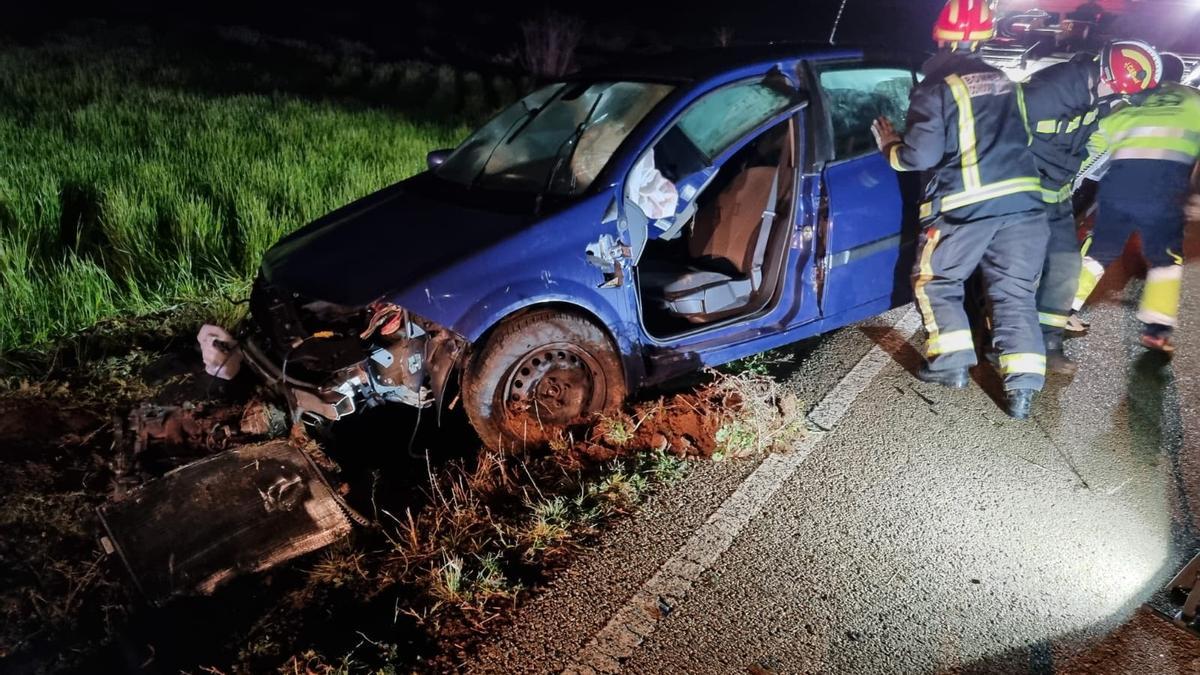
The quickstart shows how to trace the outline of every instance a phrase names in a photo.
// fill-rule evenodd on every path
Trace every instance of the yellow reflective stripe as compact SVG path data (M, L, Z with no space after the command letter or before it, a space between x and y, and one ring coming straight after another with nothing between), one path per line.
M953 331L931 338L927 341L926 356L931 358L941 354L962 351L974 350L974 341L970 329Z
M1088 298L1099 283L1105 272L1104 266L1094 259L1084 256L1077 291L1072 307L1077 311L1082 308Z
M888 154L889 165L896 171L905 171L907 170L900 160L899 155L902 143L894 143L890 148Z
M1070 133L1077 130L1082 126L1090 125L1095 121L1098 114L1097 110L1093 110L1082 116L1077 116L1069 120L1064 122L1060 120L1042 120L1037 122L1034 129L1039 133L1045 134Z
M1184 260L1181 254L1176 253L1168 248L1167 253L1172 259L1176 265L1183 265Z
M1089 233L1085 239L1081 247L1081 255L1086 261L1087 257L1087 254L1094 240L1093 234Z
M1041 189L1043 200L1047 203L1055 204L1064 202L1071 198L1073 192L1071 183L1056 191L1042 187Z
M1127 147L1123 147L1113 151L1112 160L1133 159L1145 159L1169 161L1192 165L1197 157L1189 152L1160 148Z
M1042 325L1061 328L1066 326L1070 316L1044 312L1039 312L1039 323Z
M1175 326L1180 300L1182 276L1182 267L1178 265L1152 268L1148 271L1145 286L1142 295L1138 315L1139 319L1147 323L1157 323L1170 326Z
M927 219L933 215L933 206L932 202L925 202L920 205L919 214L920 219Z
M1046 358L1043 354L1028 353L1001 354L1000 361L1001 369L1005 375L1014 374L1032 374L1045 375Z
M948 211L987 200L1027 191L1040 193L1041 189L1040 179L1033 177L1022 177L992 183L973 190L967 190L943 198L941 206L943 211Z
M1121 131L1113 134L1113 141L1118 142L1130 139L1145 138L1171 138L1182 139L1193 142L1200 142L1200 133L1189 129L1169 126L1142 126Z
M926 292L925 287L934 277L931 262L932 254L936 248L941 235L940 230L931 227L926 233L926 241L921 254L918 277L914 286L914 293L917 303L922 315L924 325L930 342L937 342L939 335L938 325Z
M1027 134L1027 145L1032 145L1033 135L1030 126L1023 87L1021 84L1017 84L1016 89L1017 93L1018 105L1023 123Z
M975 119L969 89L960 76L952 75L946 78L958 109L959 143L959 151L961 158L964 190L968 191L980 188L982 184L978 164L977 140L975 130Z

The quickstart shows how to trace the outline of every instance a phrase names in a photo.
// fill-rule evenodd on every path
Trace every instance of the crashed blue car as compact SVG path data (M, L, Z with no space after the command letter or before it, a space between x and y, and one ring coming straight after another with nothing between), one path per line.
M242 348L254 370L285 393L295 418L324 423L385 403L439 407L456 380L467 415L482 440L493 449L542 443L561 430L620 402L640 388L842 327L910 301L909 276L917 237L916 191L876 152L869 125L879 114L902 120L917 74L914 60L846 49L789 47L742 51L727 49L642 59L639 63L588 72L541 88L503 111L453 150L430 152L429 170L337 210L282 239L264 256Z

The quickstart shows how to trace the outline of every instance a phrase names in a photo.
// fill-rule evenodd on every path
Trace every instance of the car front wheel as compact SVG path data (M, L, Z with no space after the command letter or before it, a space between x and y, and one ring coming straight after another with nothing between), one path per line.
M589 320L561 310L536 310L502 321L468 365L463 380L463 402L472 425L486 445L494 449L509 450L544 444L567 427L587 421L596 413L620 406L626 395L627 389L618 353L606 333Z

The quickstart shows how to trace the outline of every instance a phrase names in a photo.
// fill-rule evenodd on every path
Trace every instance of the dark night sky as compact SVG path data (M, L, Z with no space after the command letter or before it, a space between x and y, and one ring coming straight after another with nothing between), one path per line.
M552 10L584 19L593 52L618 38L632 49L651 49L657 46L710 46L718 29L731 28L736 42L747 43L826 40L841 0L723 0L719 2L687 2L683 0L611 0L583 2L488 2L484 0L397 0L389 2L358 0L299 1L285 5L257 1L165 2L161 0L97 0L81 8L59 0L48 0L8 9L0 33L35 35L89 17L124 23L171 24L198 27L221 25L246 25L271 34L309 39L342 38L363 42L386 56L443 55L450 59L473 52L475 59L511 50L520 40L520 22ZM930 48L930 27L944 0L848 0L840 36L842 43L922 50ZM1169 0L1147 0L1141 4L1149 15L1162 15ZM1189 21L1172 21L1174 27L1191 25ZM1138 31L1158 35L1162 31L1152 28ZM1195 42L1195 31L1179 29L1189 36Z
M102 0L68 10L65 3L28 3L7 18L3 31L37 31L59 27L79 18L103 18L122 22L204 24L244 24L271 32L312 36L333 33L376 46L391 45L402 51L405 39L422 31L499 45L515 42L521 20L553 10L581 17L592 30L627 34L644 42L697 40L711 43L713 34L719 27L730 27L738 41L826 39L841 0L742 0L715 2L608 0L601 2L556 2L508 3L477 0L401 0L389 3L342 0L291 3L284 6L275 3L226 1L170 3L146 0L125 1ZM882 32L890 33L913 46L922 47L928 43L928 27L943 0L849 0L842 34L848 41L877 40Z

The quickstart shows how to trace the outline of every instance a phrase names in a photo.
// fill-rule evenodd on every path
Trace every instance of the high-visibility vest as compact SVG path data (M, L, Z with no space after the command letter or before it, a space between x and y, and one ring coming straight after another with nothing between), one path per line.
M1103 120L1089 144L1089 149L1095 154L1105 151L1110 152L1112 161L1136 159L1169 161L1192 165L1200 158L1200 91L1174 83L1167 83L1157 88L1144 97Z

